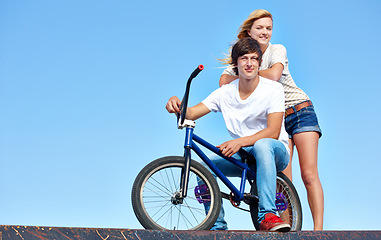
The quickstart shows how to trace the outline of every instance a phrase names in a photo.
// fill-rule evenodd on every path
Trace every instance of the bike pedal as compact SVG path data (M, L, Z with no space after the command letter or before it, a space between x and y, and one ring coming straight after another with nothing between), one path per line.
M195 187L194 192L196 198L199 203L211 202L210 201L210 194L209 190L205 184L203 184Z
M288 205L288 203L286 197L281 193L277 193L276 196L276 205L277 211L283 211L287 209Z

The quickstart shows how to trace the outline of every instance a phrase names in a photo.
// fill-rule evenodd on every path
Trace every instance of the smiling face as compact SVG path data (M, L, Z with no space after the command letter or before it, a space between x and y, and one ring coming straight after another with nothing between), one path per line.
M238 75L246 79L253 79L257 77L260 64L259 60L258 55L257 53L248 53L238 57L237 62Z
M252 26L248 33L251 37L258 41L258 42L261 46L267 46L271 38L272 34L273 23L270 17L264 17L266 18L261 18L254 21Z

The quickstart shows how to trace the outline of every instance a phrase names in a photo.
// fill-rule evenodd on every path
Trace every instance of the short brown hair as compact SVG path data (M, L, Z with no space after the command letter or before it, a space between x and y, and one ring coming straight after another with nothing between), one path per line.
M231 53L231 60L230 64L234 66L233 70L235 71L236 75L238 75L237 62L239 57L249 53L257 53L258 57L258 62L261 63L262 59L262 51L261 51L259 43L254 39L250 37L246 37L237 41L237 42L233 47Z

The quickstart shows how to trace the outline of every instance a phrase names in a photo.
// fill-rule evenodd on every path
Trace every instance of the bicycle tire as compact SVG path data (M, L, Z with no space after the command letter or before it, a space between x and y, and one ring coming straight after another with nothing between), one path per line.
M219 214L221 207L221 194L216 180L209 170L194 160L191 161L187 196L182 203L177 202L175 195L179 192L181 173L186 158L178 156L167 156L153 161L146 166L140 171L135 180L133 185L131 197L134 213L141 224L145 229L168 230L209 230L214 224ZM203 181L206 187L206 192L196 194L199 179ZM210 207L208 212L206 213L203 202L210 202Z
M282 220L290 224L291 228L290 232L291 231L297 231L301 230L302 224L302 210L300 200L297 191L292 183L285 174L279 172L277 175L277 193L281 192L285 197L287 201L288 207L283 211L277 211ZM258 203L250 204L250 212L252 220L256 230L259 230L259 224L257 219L258 215L259 208L258 207ZM251 194L258 196L257 195L257 188L255 180L251 186Z

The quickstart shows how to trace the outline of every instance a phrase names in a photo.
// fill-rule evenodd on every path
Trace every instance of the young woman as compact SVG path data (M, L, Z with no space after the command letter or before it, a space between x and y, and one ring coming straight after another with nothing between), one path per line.
M321 130L312 103L307 95L301 89L297 87L290 74L288 68L288 62L286 50L283 45L270 43L272 34L273 24L272 14L265 10L257 10L252 12L239 28L238 39L245 37L251 37L259 42L263 55L262 62L259 73L260 76L276 81L280 82L283 86L285 94L285 126L289 135L290 159L290 164L283 172L292 180L291 162L294 145L298 152L302 179L306 188L308 200L314 223L314 230L323 230L324 198L323 191L319 177L317 164L318 146L318 142L321 135ZM220 79L220 86L227 84L238 78L233 71L233 66L228 66L224 71Z

